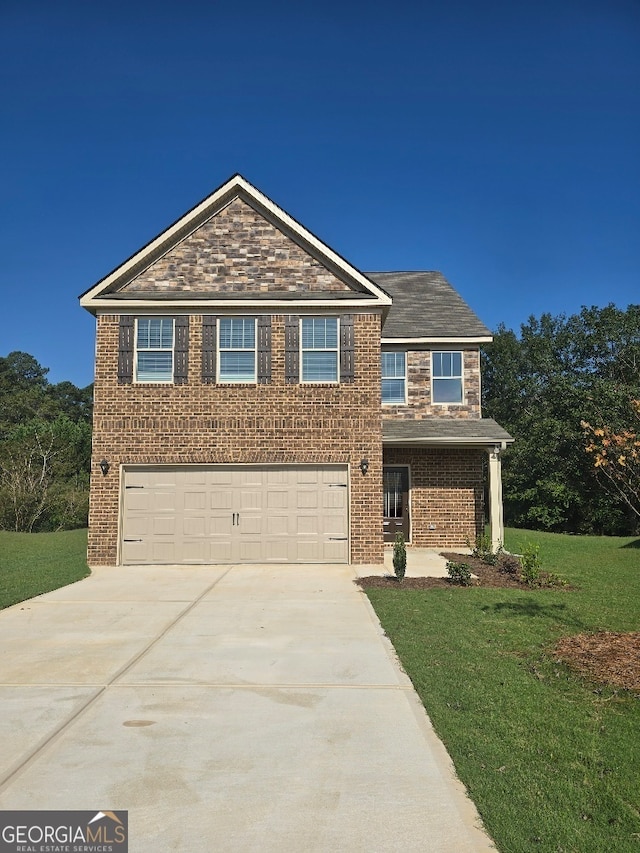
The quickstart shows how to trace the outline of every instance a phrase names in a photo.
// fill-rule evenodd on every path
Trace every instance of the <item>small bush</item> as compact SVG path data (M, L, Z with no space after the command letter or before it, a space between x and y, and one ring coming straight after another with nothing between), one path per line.
M449 577L452 583L467 586L471 585L472 581L471 574L471 569L468 563L448 561L446 566Z
M534 586L539 585L541 566L541 561L539 555L539 545L532 543L527 543L520 561L521 565L521 579L530 586Z
M495 566L498 561L503 547L499 547L496 551L493 551L491 537L486 534L481 534L476 537L475 544L472 550L472 556L481 559L485 564Z
M404 537L402 533L396 533L393 551L393 561L394 571L397 578L400 582L404 578L406 569L406 547Z

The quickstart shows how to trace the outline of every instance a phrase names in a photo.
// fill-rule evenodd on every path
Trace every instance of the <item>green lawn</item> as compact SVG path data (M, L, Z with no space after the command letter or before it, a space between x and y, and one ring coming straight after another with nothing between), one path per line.
M74 582L89 575L86 558L87 531L83 529L50 533L16 533L0 530L0 609Z
M368 594L457 769L499 850L507 853L542 851L586 853L640 851L640 696L584 682L554 660L551 649L560 636L605 629L615 631L640 631L640 540L605 537L576 537L508 530L505 547L520 553L528 540L539 544L544 569L563 575L578 591L529 591L473 588L423 591L370 589Z

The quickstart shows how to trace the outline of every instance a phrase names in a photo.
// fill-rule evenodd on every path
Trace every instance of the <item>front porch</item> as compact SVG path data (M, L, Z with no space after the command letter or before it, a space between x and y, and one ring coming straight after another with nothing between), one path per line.
M444 418L417 420L383 420L383 507L385 542L390 545L398 532L402 533L411 549L458 550L468 548L485 529L485 491L489 499L488 513L491 532L492 548L497 549L505 541L502 504L501 452L513 439L491 419L463 419Z

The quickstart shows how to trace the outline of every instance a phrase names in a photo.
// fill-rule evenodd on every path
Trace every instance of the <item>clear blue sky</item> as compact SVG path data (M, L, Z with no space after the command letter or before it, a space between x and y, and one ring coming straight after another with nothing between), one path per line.
M1 300L0 356L17 349L29 352L50 369L49 380L86 385L93 380L94 320L79 307L76 297L237 171L362 270L440 269L491 329L501 322L516 330L530 315L575 313L584 305L640 303L640 3L636 0L539 0L530 3L459 0L376 2L195 2L0 0L0 288Z

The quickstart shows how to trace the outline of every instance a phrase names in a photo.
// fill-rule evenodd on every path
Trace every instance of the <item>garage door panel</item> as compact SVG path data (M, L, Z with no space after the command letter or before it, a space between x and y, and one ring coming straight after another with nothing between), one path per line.
M121 559L124 564L271 562L348 562L348 475L346 466L266 466L219 465L182 468L125 470L125 485L124 496Z
M209 493L209 508L215 510L225 510L232 511L232 505L233 495L231 490L229 489L223 491L216 489Z
M207 519L203 516L186 516L183 521L182 529L184 537L197 536L205 536L207 531Z
M269 488L266 494L266 505L269 510L278 510L287 509L289 506L289 491L281 488L273 489Z
M319 531L318 518L316 515L298 515L296 519L296 534L299 536L313 536L317 535Z
M152 520L152 532L155 537L169 536L174 537L176 528L176 521L175 516L168 516L164 515L160 516L155 515Z
M311 508L316 509L318 506L318 493L315 491L297 491L296 496L295 505L300 509L309 509Z
M189 490L184 492L183 497L183 508L186 510L204 510L207 505L207 495L206 491L193 491Z
M289 514L277 515L269 514L266 518L264 524L264 532L266 536L287 536L289 529Z

